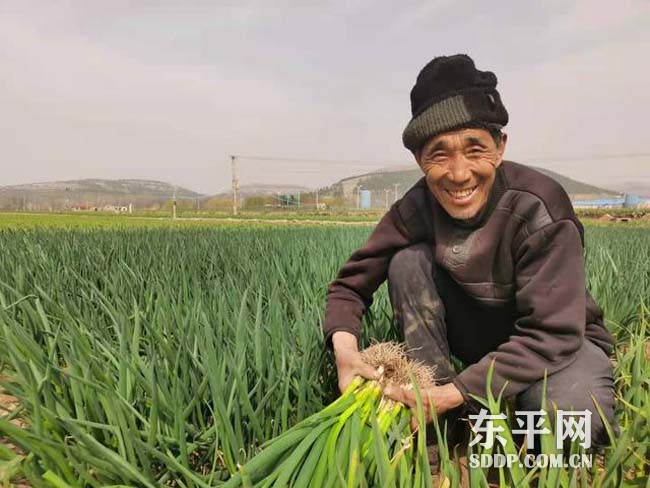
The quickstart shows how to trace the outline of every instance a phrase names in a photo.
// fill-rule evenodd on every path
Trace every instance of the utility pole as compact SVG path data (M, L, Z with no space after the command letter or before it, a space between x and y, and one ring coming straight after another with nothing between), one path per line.
M239 178L238 171L237 158L235 155L231 155L231 162L232 182L233 204L233 215L237 215L238 209L239 187Z
M397 202L398 198L398 189L400 185L399 183L395 183L394 186L394 202Z
M318 187L315 191L315 205L317 211L319 208L319 190Z
M175 185L174 189L172 207L172 219L175 220L177 216L177 188Z
M360 207L361 200L360 197L361 185L357 185L356 187L357 191L357 208L359 211Z
M385 208L388 209L389 205L389 195L390 191L389 189L385 189Z

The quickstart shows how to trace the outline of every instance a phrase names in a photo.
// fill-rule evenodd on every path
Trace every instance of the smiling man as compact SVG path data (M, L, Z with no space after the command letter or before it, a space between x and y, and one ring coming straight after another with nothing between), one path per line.
M413 357L436 367L439 385L423 393L429 417L433 406L439 415L477 408L472 396L486 397L486 377L491 363L495 363L491 387L496 397L505 385L505 397L515 396L518 410L538 410L541 404L543 379L546 371L548 398L563 410L591 410L592 446L609 443L591 396L596 399L610 424L616 429L611 354L613 340L603 324L603 314L586 289L583 255L583 229L563 188L552 179L526 166L502 160L508 139L501 130L509 118L496 87L498 81L492 72L476 70L473 60L465 55L435 58L422 69L411 92L412 118L403 133L403 143L413 154L424 175L383 217L363 247L352 255L329 288L323 333L334 349L341 391L356 374L372 380L377 373L361 360L358 350L362 317L372 302L372 294L387 278L394 315ZM393 387L385 393L412 406L414 394ZM452 366L452 355L466 366L460 373Z

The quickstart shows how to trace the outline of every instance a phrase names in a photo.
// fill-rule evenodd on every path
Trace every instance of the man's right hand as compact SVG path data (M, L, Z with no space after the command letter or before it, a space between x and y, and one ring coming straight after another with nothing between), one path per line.
M332 336L332 343L336 362L338 379L338 388L342 394L355 376L360 376L366 379L373 380L379 379L379 374L376 369L364 362L358 348L358 342L356 336L348 332L342 331L337 331Z

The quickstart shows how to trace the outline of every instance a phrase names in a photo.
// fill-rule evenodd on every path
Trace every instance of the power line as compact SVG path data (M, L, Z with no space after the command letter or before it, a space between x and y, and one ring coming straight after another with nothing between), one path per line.
M551 156L539 157L532 157L521 158L524 160L534 162L566 162L573 161L580 162L582 161L587 162L597 160L603 160L627 158L633 158L650 157L650 152L640 152L638 153L630 153L608 154L588 156L572 157L555 157Z
M275 168L275 170L281 171L285 171L292 174L321 174L329 172L328 168L313 169L299 168ZM254 169L248 168L244 168L250 172ZM409 169L406 165L404 168L405 170ZM410 168L413 169L417 169L417 166ZM337 172L341 170L337 168Z
M338 164L376 165L379 164L404 164L408 161L400 160L402 161L390 160L356 160L334 159L305 158L283 157L248 156L243 155L237 155L236 157L240 159L246 160L265 161L286 162L315 163Z
M237 155L236 157L240 159L247 160L277 162L289 162L331 164L346 164L367 165L372 166L381 164L404 165L413 161L400 160L357 160L335 159L304 158L269 156ZM636 152L632 153L616 153L585 156L577 156L573 157L561 156L552 156L521 157L522 160L537 162L554 162L603 160L623 158L633 158L650 157L650 152Z

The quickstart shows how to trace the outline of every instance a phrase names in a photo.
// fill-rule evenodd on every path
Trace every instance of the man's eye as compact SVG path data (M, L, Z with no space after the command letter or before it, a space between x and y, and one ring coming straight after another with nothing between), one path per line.
M472 148L474 149L470 149L467 154L472 157L477 157L482 156L485 152L486 151L480 148Z

